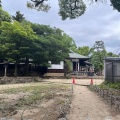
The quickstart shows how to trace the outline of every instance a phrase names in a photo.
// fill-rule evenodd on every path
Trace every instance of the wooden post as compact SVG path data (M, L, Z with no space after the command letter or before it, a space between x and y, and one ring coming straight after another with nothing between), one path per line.
M7 65L4 66L5 68L4 76L7 76Z

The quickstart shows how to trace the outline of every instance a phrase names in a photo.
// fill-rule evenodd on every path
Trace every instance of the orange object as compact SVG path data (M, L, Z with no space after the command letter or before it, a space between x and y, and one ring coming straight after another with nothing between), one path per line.
M72 83L75 84L76 84L75 79L76 78L73 78Z
M93 85L93 79L91 77L90 85Z

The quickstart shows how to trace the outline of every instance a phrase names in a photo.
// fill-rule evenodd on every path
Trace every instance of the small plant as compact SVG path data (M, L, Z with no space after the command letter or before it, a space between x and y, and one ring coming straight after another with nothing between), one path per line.
M19 108L22 104L22 106L27 105L31 105L36 103L42 99L42 95L40 93L38 94L34 94L27 97L25 97L19 100L17 105L18 105Z
M107 89L111 88L120 90L120 82L115 83L111 83L107 81L104 81L100 86L100 88Z

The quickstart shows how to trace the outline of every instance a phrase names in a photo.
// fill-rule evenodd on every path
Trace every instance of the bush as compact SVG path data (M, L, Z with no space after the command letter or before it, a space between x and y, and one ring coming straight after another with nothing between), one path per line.
M100 86L100 88L104 88L105 89L109 88L118 89L120 90L120 82L115 83L107 82L109 81L104 81Z
M72 62L69 60L65 60L64 69L64 76L65 76L71 72L72 70Z

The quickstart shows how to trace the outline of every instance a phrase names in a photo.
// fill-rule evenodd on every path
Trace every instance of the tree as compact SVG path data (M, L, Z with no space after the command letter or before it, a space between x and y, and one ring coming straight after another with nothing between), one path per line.
M38 63L42 65L43 64L45 64L45 62L52 61L58 62L62 60L63 60L68 57L68 55L71 45L73 41L74 40L67 35L61 30L58 28L52 28L49 26L36 24L32 24L32 28L34 32L38 35L39 39L37 49L35 54L34 55L35 57L33 58L36 63Z
M59 13L58 13L61 17L62 15L62 20L64 20L68 18L73 19L74 19L82 15L82 13L83 15L86 9L86 6L82 0L59 0L59 8L60 6Z
M5 11L1 8L3 7L0 7L0 25L2 21L4 21L11 22L11 18L9 14L7 14L9 13Z
M118 10L119 13L120 11L120 1L118 0L110 0L111 2L111 7L112 5L114 9Z
M11 17L13 18L12 19L17 21L20 22L21 22L25 19L24 14L21 14L20 11L16 11L16 15Z
M64 68L64 75L66 78L66 75L70 73L72 70L72 62L71 61L66 59L65 61Z
M91 57L91 61L94 66L94 69L97 74L98 72L100 76L101 74L101 73L104 67L103 62L104 56L105 58L104 53L107 51L104 50L99 52L94 51Z
M107 55L107 57L117 57L119 56L111 52L108 52Z
M102 41L96 41L91 51L91 61L95 68L95 72L99 72L100 76L102 73L101 73L104 67L103 68L104 64L103 66L103 60L106 56L107 53L104 46L104 42Z
M2 7L2 3L1 0L0 1L0 7Z
M0 57L7 60L9 62L14 62L15 64L15 76L17 76L17 67L18 65L21 61L25 63L25 73L27 76L28 72L29 60L31 59L33 64L40 66L48 66L48 61L61 62L59 61L63 60L68 57L70 48L73 42L73 39L67 35L61 30L58 28L51 28L50 26L35 24L33 24L25 20L20 23L16 21L15 21L11 23L7 22L2 22L0 29Z
M2 32L1 31L1 36L6 36L6 39L2 40L0 40L1 46L3 49L4 47L3 51L0 51L1 53L5 53L4 55L9 62L14 62L15 64L15 76L17 76L17 64L20 62L21 58L25 58L28 57L29 54L32 54L31 45L34 40L37 39L34 32L33 31L30 27L31 26L25 25L27 26L23 26L18 22L16 21L12 23L4 22L2 22L0 29Z
M64 20L68 18L73 19L74 19L82 15L83 15L86 10L86 7L85 0L58 0L59 4L59 13L58 13L62 18L62 20ZM48 6L50 5L45 2L49 0L29 0L27 3L27 7L30 8L35 9L39 11L44 11L46 12L52 7ZM111 4L111 6L114 6L112 7L120 12L120 4L119 0L110 0ZM98 2L100 1L98 0L92 0L92 2ZM102 3L103 1L104 0L100 0Z
M78 47L78 53L85 56L88 56L89 54L90 49L89 46L84 46L82 47Z
M78 17L82 15L82 13L83 15L86 9L86 6L84 2L82 1L84 0L58 0L59 4L59 13L58 13L61 17L62 15L62 20L64 20L68 18L73 19ZM39 11L43 11L47 12L51 7L50 8L49 4L45 4L45 1L49 1L47 0L32 0L27 2L27 7L30 8L35 9Z

